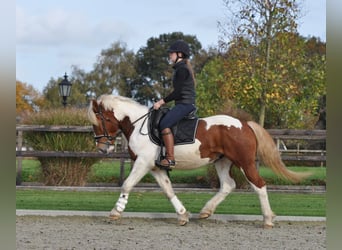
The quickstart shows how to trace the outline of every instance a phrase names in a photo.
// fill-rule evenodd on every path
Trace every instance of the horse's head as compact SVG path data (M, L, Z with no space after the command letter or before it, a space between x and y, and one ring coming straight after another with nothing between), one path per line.
M119 123L117 119L116 119L112 110L106 110L101 102L98 103L96 100L92 100L89 106L88 113L88 117L93 125L94 136L98 150L103 153L108 153L114 150L114 143L116 138L121 131L119 127Z

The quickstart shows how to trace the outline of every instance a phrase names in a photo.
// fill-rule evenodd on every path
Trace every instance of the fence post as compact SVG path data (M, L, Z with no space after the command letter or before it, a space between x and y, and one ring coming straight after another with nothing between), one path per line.
M280 150L280 139L278 138L276 138L276 145L278 150Z
M16 181L16 185L21 185L22 181L22 157L17 157L17 172ZM18 132L17 143L17 150L20 151L22 150L23 138L23 131L19 130Z
M324 151L322 150L321 152L321 156L324 156ZM320 167L323 167L323 162L321 161L320 163Z

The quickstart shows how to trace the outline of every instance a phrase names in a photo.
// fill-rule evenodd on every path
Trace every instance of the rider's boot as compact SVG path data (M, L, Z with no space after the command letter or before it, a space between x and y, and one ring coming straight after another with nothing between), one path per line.
M163 141L165 146L166 152L165 158L159 161L156 161L156 165L159 167L167 169L171 169L174 168L175 164L174 151L174 137L170 128L166 128L164 129L163 129L161 134L162 134Z

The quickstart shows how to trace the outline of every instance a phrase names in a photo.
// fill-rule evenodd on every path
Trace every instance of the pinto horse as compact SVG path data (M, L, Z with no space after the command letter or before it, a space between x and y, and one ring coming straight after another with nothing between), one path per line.
M265 182L259 174L256 167L256 156L258 155L264 164L272 169L276 174L294 182L300 182L307 174L293 172L287 169L282 161L278 150L271 136L259 125L252 121L244 121L225 115L216 115L199 119L194 144L175 145L176 169L188 170L197 168L210 163L214 163L220 182L220 188L216 195L208 201L199 213L199 217L203 219L210 217L218 206L234 189L236 185L230 171L233 165L237 166L242 172L259 197L264 221L264 227L273 227L273 220L275 216L270 206ZM132 170L122 186L120 195L109 216L113 219L119 219L127 204L129 195L134 186L149 172L155 179L174 207L177 215L179 225L185 225L189 220L189 213L175 194L166 171L155 166L155 160L159 157L160 147L152 142L147 134L148 129L146 120L149 108L126 97L110 95L102 95L96 100L91 100L88 111L88 116L93 126L97 148L104 153L110 153L114 148L114 141L118 134L123 133L128 141L129 153L134 163Z

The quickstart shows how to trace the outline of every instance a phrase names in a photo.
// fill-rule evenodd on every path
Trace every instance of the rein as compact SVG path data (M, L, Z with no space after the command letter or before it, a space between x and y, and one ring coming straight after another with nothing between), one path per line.
M132 125L133 125L137 122L145 117L146 117L143 123L143 125L147 118L146 116L148 116L153 110L154 109L150 109L150 111L143 115L133 122L132 121Z
M112 141L122 134L122 130L121 129L117 130L117 131L114 136L111 136L108 132L105 125L105 120L109 120L105 118L101 110L96 114L99 114L101 118L102 126L105 134L101 135L94 136L94 138L96 141L101 138L105 137L109 140L106 142L99 142L97 143L110 144L109 141ZM153 110L152 108L151 110L137 119L133 122L131 124L132 128L134 124L145 117L145 119L142 124L139 130L140 134L144 135L148 135L142 132L142 128L146 121L147 117Z

